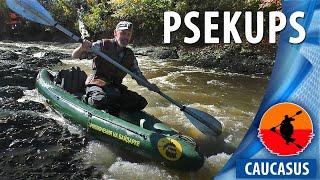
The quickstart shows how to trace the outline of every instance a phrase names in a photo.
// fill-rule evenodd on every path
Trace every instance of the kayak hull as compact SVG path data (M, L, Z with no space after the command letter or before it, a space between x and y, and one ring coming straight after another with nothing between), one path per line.
M39 93L45 97L48 104L60 114L73 123L78 124L85 128L89 134L102 141L109 143L126 150L157 161L162 162L168 166L176 169L187 170L197 170L203 165L204 159L203 155L199 151L195 142L189 137L181 135L176 131L172 129L154 117L142 111L133 113L123 112L120 113L119 117L112 116L104 111L96 109L80 100L76 97L61 88L53 82L54 76L48 71L44 69L37 74L36 87Z

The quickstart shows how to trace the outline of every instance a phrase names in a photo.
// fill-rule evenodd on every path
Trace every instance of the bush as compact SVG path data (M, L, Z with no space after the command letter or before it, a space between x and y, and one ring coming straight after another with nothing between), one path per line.
M42 3L46 8L52 15L54 19L58 21L61 25L65 26L69 29L76 29L77 10L75 7L77 6L78 2L78 0L54 0L48 1L42 0Z
M155 41L162 40L163 28L163 12L170 10L172 7L171 0L111 0L111 5L115 11L113 16L119 20L128 20L134 23L135 38L138 42L142 39Z

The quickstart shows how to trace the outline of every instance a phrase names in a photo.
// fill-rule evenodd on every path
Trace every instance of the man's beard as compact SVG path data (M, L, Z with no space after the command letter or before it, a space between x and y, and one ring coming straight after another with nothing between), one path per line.
M121 47L125 47L129 44L125 41L117 40L118 41L118 45Z

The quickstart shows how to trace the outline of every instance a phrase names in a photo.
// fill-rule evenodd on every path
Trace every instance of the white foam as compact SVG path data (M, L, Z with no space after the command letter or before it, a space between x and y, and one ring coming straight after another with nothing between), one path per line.
M180 179L178 178L180 177L171 175L164 167L160 167L154 164L150 163L133 163L126 161L118 161L113 164L112 165L108 170L109 175L105 175L105 178L126 179L157 179L162 180L160 179L167 180L171 180Z
M213 155L211 156L206 159L203 167L204 169L208 169L208 173L215 175L226 163L229 159L230 159L231 155L224 153L219 153L221 154Z
M39 52L34 54L33 53L33 57L35 57L40 58L45 56L46 52Z
M214 80L207 81L207 84L210 85L210 84L214 85L223 86L227 86L228 85L229 87L229 84L224 82L222 82L218 80L212 79Z
M106 171L115 161L116 163L116 156L112 150L109 147L102 143L98 141L90 141L86 147L87 148L82 149L80 153L78 155L82 157L83 159L83 163L88 165L92 165L97 167L102 171Z
M18 48L22 48L35 47L39 48L43 50L50 51L61 52L69 54L71 54L74 48L78 46L78 43L64 43L62 44L49 42L28 42L30 43L22 42L0 42L0 49L5 50L11 50L12 48L11 46L15 46ZM6 46L10 46L11 47L4 47Z
M25 90L23 91L24 95L24 96L17 100L19 102L23 102L27 100L32 101L38 102L40 103L44 103L46 102L44 97L40 95L36 89L32 89L34 90Z

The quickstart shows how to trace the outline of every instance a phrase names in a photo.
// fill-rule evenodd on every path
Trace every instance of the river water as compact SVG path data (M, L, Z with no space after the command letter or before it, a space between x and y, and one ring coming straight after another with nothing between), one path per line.
M158 118L183 134L193 137L199 145L201 151L206 157L204 165L198 172L184 172L173 170L151 161L141 160L132 155L128 155L115 147L111 147L107 144L94 140L90 141L88 145L78 156L84 159L84 163L98 167L104 173L103 178L106 179L209 179L217 173L231 156L235 149L239 144L248 129L255 114L259 106L268 79L264 77L253 76L230 73L226 73L216 70L203 69L187 65L177 60L160 60L152 59L146 56L137 56L140 67L142 71L149 81L158 85L162 91L181 103L186 104L208 113L217 118L224 125L223 133L218 137L207 137L197 130L174 105L155 93L149 91L145 88L138 85L135 80L128 76L124 80L124 84L132 90L137 92L146 98L150 104L144 110ZM11 44L22 47L35 47L48 50L66 53L70 53L78 44L30 43ZM69 58L62 60L63 64L59 65L54 68L56 70L75 66L79 66L88 73L90 73L91 64L91 60L76 60ZM60 123L68 127L71 132L83 134L82 129L72 124L52 111L43 115L55 119ZM29 90L25 92L26 96L20 100L29 99L45 103L43 97L34 90Z

